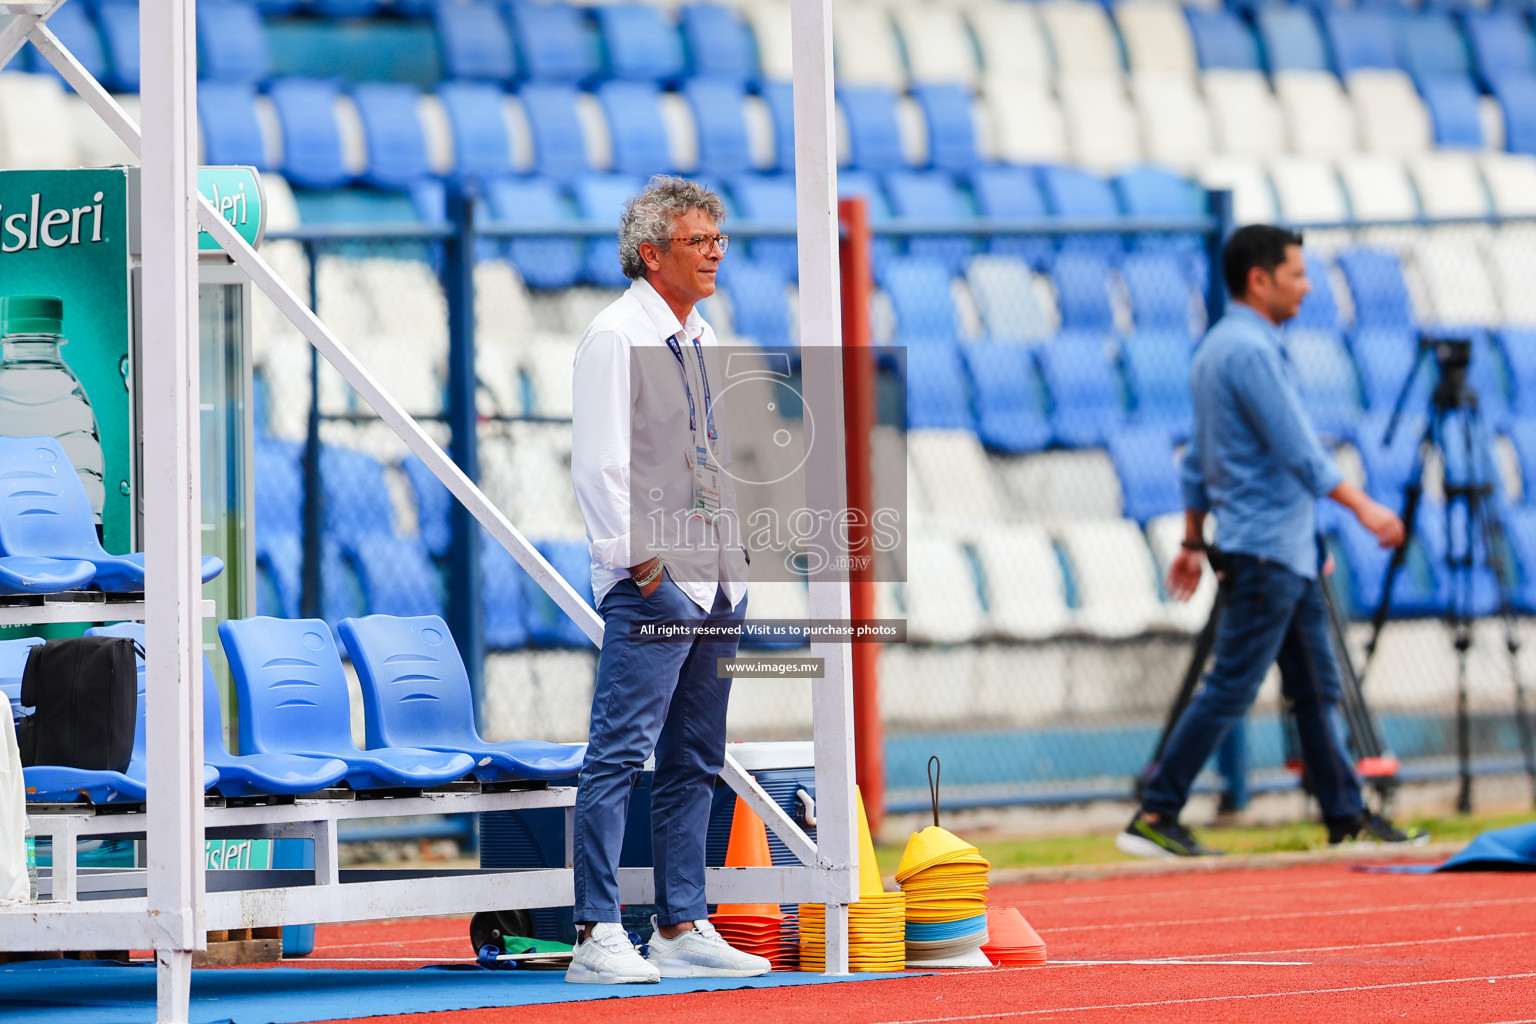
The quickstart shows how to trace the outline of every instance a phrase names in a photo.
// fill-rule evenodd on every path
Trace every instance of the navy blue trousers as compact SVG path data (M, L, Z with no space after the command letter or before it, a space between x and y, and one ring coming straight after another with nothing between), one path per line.
M737 638L649 641L632 637L632 625L648 623L740 623L746 615L746 597L733 609L723 589L717 589L713 609L707 614L667 578L645 599L631 580L621 580L605 595L599 609L604 619L604 634L595 684L587 754L579 779L574 826L575 922L620 922L617 876L631 793L641 767L654 750L655 770L652 791L652 845L658 924L667 925L706 918L705 843L716 777L723 766L730 679L716 676L717 659L736 656Z

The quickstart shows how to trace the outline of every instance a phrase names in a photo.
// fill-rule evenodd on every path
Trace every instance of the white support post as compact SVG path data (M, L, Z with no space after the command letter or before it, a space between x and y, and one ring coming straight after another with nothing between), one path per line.
M792 0L793 78L800 297L800 345L805 349L821 348L836 353L841 344L832 41L830 0ZM832 875L826 913L826 974L848 974L848 904L858 901L854 804L851 647L844 643L813 643L812 656L824 658L825 676L812 687L818 825L817 864ZM836 513L846 505L842 446L818 443L807 456L806 497L809 509ZM828 359L821 372L805 375L804 398L822 423L842 424L841 359ZM851 615L847 581L831 573L809 582L811 618L845 620Z
M202 850L203 836L201 666L201 505L196 263L195 76L196 57L193 4L187 0L143 0L141 7L142 186L141 191L143 328L141 382L144 416L142 432L146 581L148 908L156 927L160 1024L187 1022L192 951L206 944Z
M315 823L313 839L314 844L315 882L317 886L340 884L339 871L338 827L335 821L329 820Z

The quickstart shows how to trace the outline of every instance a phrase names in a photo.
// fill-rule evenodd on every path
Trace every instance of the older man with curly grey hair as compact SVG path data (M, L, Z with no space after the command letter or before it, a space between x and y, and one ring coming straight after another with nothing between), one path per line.
M734 657L746 603L746 561L739 539L726 416L714 401L724 385L713 332L695 307L715 290L716 273L731 240L718 232L725 212L720 196L693 181L659 176L629 202L620 221L618 257L633 286L592 320L575 356L572 476L589 537L593 591L605 625L591 712L588 750L579 781L574 827L575 919L581 931L566 980L591 983L656 982L662 976L755 976L769 971L769 961L732 948L709 924L705 896L705 842L715 779L723 764L730 679L717 676L717 659ZM655 752L651 813L656 907L647 958L642 959L621 925L617 872L631 792L642 764Z

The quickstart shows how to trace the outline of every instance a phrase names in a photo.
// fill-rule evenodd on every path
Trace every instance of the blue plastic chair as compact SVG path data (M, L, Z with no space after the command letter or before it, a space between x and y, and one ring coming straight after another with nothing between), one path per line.
M970 219L973 213L950 173L944 170L918 171L889 171L883 176L885 191L889 198L894 212L898 217L934 221L953 221ZM971 235L914 235L907 240L908 256L934 260L943 264L951 275L961 274L969 257L975 253L975 243Z
M758 72L757 51L751 31L741 16L734 8L720 3L688 3L679 9L681 30L694 81L705 79L745 83L755 78Z
M1287 331L1285 346L1289 360L1295 371L1302 400L1319 434L1346 439L1351 438L1361 413L1360 390L1354 366L1340 338L1335 334L1318 331Z
M891 257L877 272L880 283L890 299L896 319L896 328L899 341L910 346L918 346L931 342L953 343L957 337L956 312L951 290L952 274L946 266L938 261L913 257Z
M522 607L528 639L535 644L591 649L591 642L584 632L527 573L518 568L516 575L522 584ZM536 543L537 549L561 577L565 579L589 606L594 604L591 583L591 566L589 548L585 541L569 540L548 540Z
M573 191L578 209L585 219L616 224L628 199L641 191L645 182L641 176L620 174L602 175L581 176L574 184ZM587 282L603 287L626 288L631 282L624 276L618 256L616 238L610 237L589 239L586 246L583 276Z
M971 90L964 86L952 84L914 85L912 93L923 111L927 125L929 161L933 167L953 171L970 170L980 164L971 112L974 100Z
M200 4L197 9L198 73L205 81L199 83L199 94L208 80L224 82L255 83L269 77L271 66L264 25L256 5L242 0L224 0Z
M791 345L790 330L790 311L786 293L786 280L779 268L752 262L721 264L729 270L722 273L722 284L730 298L736 336L749 338L766 347L785 347Z
M851 166L867 171L885 171L903 169L907 164L902 150L895 95L890 89L879 86L844 86L837 89L838 100L843 110L849 138Z
M420 536L429 554L436 558L446 557L451 539L450 513L454 500L450 491L415 454L407 454L401 461L401 468L412 487Z
M31 712L20 704L20 689L25 666L32 647L46 643L45 639L40 637L25 637L12 640L0 640L0 690L10 702L13 721Z
M763 175L749 174L736 177L731 181L730 190L743 218L762 223L793 226L796 220L796 201L794 179L789 175ZM748 244L752 260L761 265L776 268L790 281L798 280L798 251L796 238L791 236L753 238Z
M352 177L343 158L340 130L334 115L334 106L338 93L335 83L301 78L288 78L271 83L267 92L280 122L284 159L284 173L291 183L306 188L323 190L336 188L348 183Z
M1322 36L1311 12L1300 6L1267 5L1255 11L1254 20L1262 45L1266 68L1271 73L1287 70L1330 71Z
M299 533L257 532L258 614L289 618L299 616L302 585L302 540Z
M1417 341L1412 334L1402 329L1363 328L1355 333L1349 344L1360 379L1366 407L1374 412L1386 413L1390 411L1418 356ZM1421 410L1427 407L1434 374L1421 369L1405 409Z
M92 563L95 570L90 581L105 592L142 592L144 585L144 553L110 555L100 544L88 498L64 450L53 437L0 437L0 549L13 556ZM222 560L211 556L202 558L201 575L205 583L223 570ZM65 571L77 573L77 563Z
M1463 16L1463 23L1479 79L1487 86L1508 74L1536 74L1536 46L1529 23L1517 13L1507 10L1491 11L1468 11Z
M1088 171L1073 167L1045 166L1038 169L1041 190L1052 217L1064 220L1100 220L1111 222L1121 215L1111 182ZM1121 237L1115 233L1064 235L1059 245L1062 252L1085 252L1116 259L1123 248Z
M498 86L484 82L449 81L438 86L437 95L445 110L452 130L454 150L454 177L463 180L493 179L513 172L511 143L502 113L504 94Z
M1258 45L1249 27L1234 14L1224 11L1208 11L1192 7L1185 9L1201 70L1219 69L1260 70Z
M1107 334L1114 332L1114 314L1109 285L1110 268L1106 261L1088 253L1064 252L1054 262L1051 276L1056 289L1062 331Z
M575 219L565 194L555 182L546 177L493 179L485 184L484 189L487 202L496 220L505 223L527 226L550 226ZM514 237L506 242L506 253L529 288L555 290L571 287L579 281L585 259L581 242L575 237Z
M969 174L969 183L979 214L984 217L1004 219L1043 219L1048 215L1036 175L1028 167L997 165L974 169ZM1046 265L1054 253L1054 244L1050 238L1031 235L993 235L987 243L988 252L997 255L1019 256L1037 270Z
M968 383L957 346L950 342L921 344L906 349L907 426L912 429L936 429L977 431L971 406Z
M660 94L654 83L637 81L609 81L598 87L597 97L608 119L614 171L625 174L648 175L669 170L673 164L659 104Z
M357 790L438 786L466 776L475 765L470 757L409 747L360 751L352 740L350 703L343 666L329 627L321 620L256 617L220 623L219 632L233 673L242 712L239 723L240 749L253 753L283 753L342 760L347 766L346 782Z
M1471 79L1463 75L1436 75L1420 78L1418 88L1432 119L1435 145L1440 148L1456 148L1479 149L1483 147L1483 133L1478 110L1479 97Z
M528 644L529 636L524 605L523 580L527 576L509 552L486 533L481 530L481 584L484 639L489 650L510 650L522 648Z
M1337 262L1347 281L1353 300L1357 326L1408 329L1415 327L1411 303L1399 260L1394 254L1382 250L1353 249L1338 253Z
M1124 416L1121 404L1121 387L1116 367L1107 354L1104 336L1062 336L1034 350L1051 400L1051 421L1057 441L1066 447L1094 447L1103 444L1107 434L1118 427Z
M529 79L537 82L578 83L598 73L598 45L591 27L581 10L568 4L556 2L540 3L513 2L506 7L513 28L521 66Z
M53 13L48 20L48 27L85 68L99 81L109 81L109 65L102 39L85 6L66 4ZM52 75L62 81L62 77L52 65L38 53L33 66L37 73ZM73 87L64 82L65 91L73 91ZM24 70L14 66L7 70ZM34 49L29 44L25 50Z
M1322 20L1332 58L1333 71L1341 77L1359 69L1395 69L1399 66L1392 17L1383 11L1356 9L1323 11Z
M975 400L978 437L990 448L1016 454L1021 454L1044 449L1052 440L1052 430L1043 405L1043 389L1038 380L1030 349L1020 344L979 343L964 346L961 351L968 370Z
M1108 450L1120 480L1124 515L1144 526L1150 519L1183 509L1182 487L1179 467L1174 458L1174 449L1168 434L1159 427L1125 427L1109 434L1107 441Z
M23 768L28 801L46 803L76 803L83 799L94 805L143 804L147 794L145 663L141 655L137 660L137 707L133 748L129 763L123 772L82 769L66 766L39 765ZM141 623L121 623L88 629L85 634L100 636L123 636L143 642L144 628ZM203 774L205 792L215 787L220 780L219 770L205 763Z
M1399 15L1396 19L1398 50L1404 69L1417 79L1442 75L1467 77L1471 70L1469 56L1465 42L1456 24L1449 15L1438 11Z
M247 83L219 81L199 82L197 101L206 160L211 165L250 165L262 170L268 170L265 143L255 111L255 88Z
M766 81L759 86L760 95L768 107L775 134L776 169L787 174L793 174L795 169L793 91L790 83Z
M676 27L665 21L659 8L649 3L613 3L592 8L607 57L609 74L615 79L652 82L671 81L680 76L685 66L682 40Z
M417 112L420 94L416 87L407 83L369 82L356 85L351 92L364 129L368 166L364 181L376 187L394 190L406 189L431 173L425 134Z
M1296 317L1288 323L1288 327L1332 331L1339 331L1342 326L1337 300L1334 294L1326 264L1314 256L1308 255L1305 260L1307 276L1312 289L1303 301Z
M1182 261L1174 255L1158 253L1136 253L1128 256L1122 265L1121 272L1131 303L1134 322L1138 330L1190 334L1192 291Z
M138 93L140 83L140 31L138 3L134 0L99 0L96 15L111 68L111 75L107 83L114 92Z
M370 748L409 746L468 755L475 760L474 776L482 781L547 780L570 776L580 771L586 744L560 744L533 740L485 741L477 730L469 680L461 657L445 622L438 616L402 617L374 615L342 622L339 630L358 674L364 700L367 743Z
M1505 119L1506 148L1511 152L1531 155L1536 153L1536 74L1507 74L1499 78L1494 84L1494 93Z
M1134 406L1134 420L1138 425L1156 426L1174 436L1187 436L1193 416L1192 399L1189 381L1191 354L1190 339L1186 330L1178 333L1137 333L1121 344L1122 361Z
M403 538L390 534L374 534L358 539L351 551L369 611L400 616L438 614L443 610L443 583L420 538Z
M687 100L694 117L698 149L698 165L702 171L714 176L736 175L753 170L753 161L743 107L745 96L741 83L732 80L692 78L685 82L679 93Z
M501 12L490 3L471 3L435 3L431 11L443 60L445 76L452 79L486 81L509 81L517 72L511 32Z

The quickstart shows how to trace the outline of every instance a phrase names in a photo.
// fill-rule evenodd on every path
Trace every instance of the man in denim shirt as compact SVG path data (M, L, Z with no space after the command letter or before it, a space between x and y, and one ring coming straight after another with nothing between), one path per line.
M1427 842L1423 832L1404 833L1365 808L1359 780L1341 734L1337 712L1341 688L1318 577L1324 567L1316 527L1316 501L1325 495L1349 509L1385 548L1404 541L1404 527L1398 516L1346 481L1321 446L1303 408L1279 327L1296 315L1309 289L1299 235L1277 227L1255 224L1236 231L1223 249L1222 270L1233 303L1200 343L1191 370L1196 422L1182 468L1187 537L1168 574L1168 590L1181 601L1193 594L1203 572L1205 516L1215 512L1225 597L1212 671L1179 720L1147 784L1138 814L1117 838L1118 849L1136 856L1197 856L1218 852L1202 846L1178 820L1194 779L1220 740L1249 710L1271 664L1279 663L1284 693L1293 708L1306 773L1321 807L1332 844L1355 840L1396 843Z

